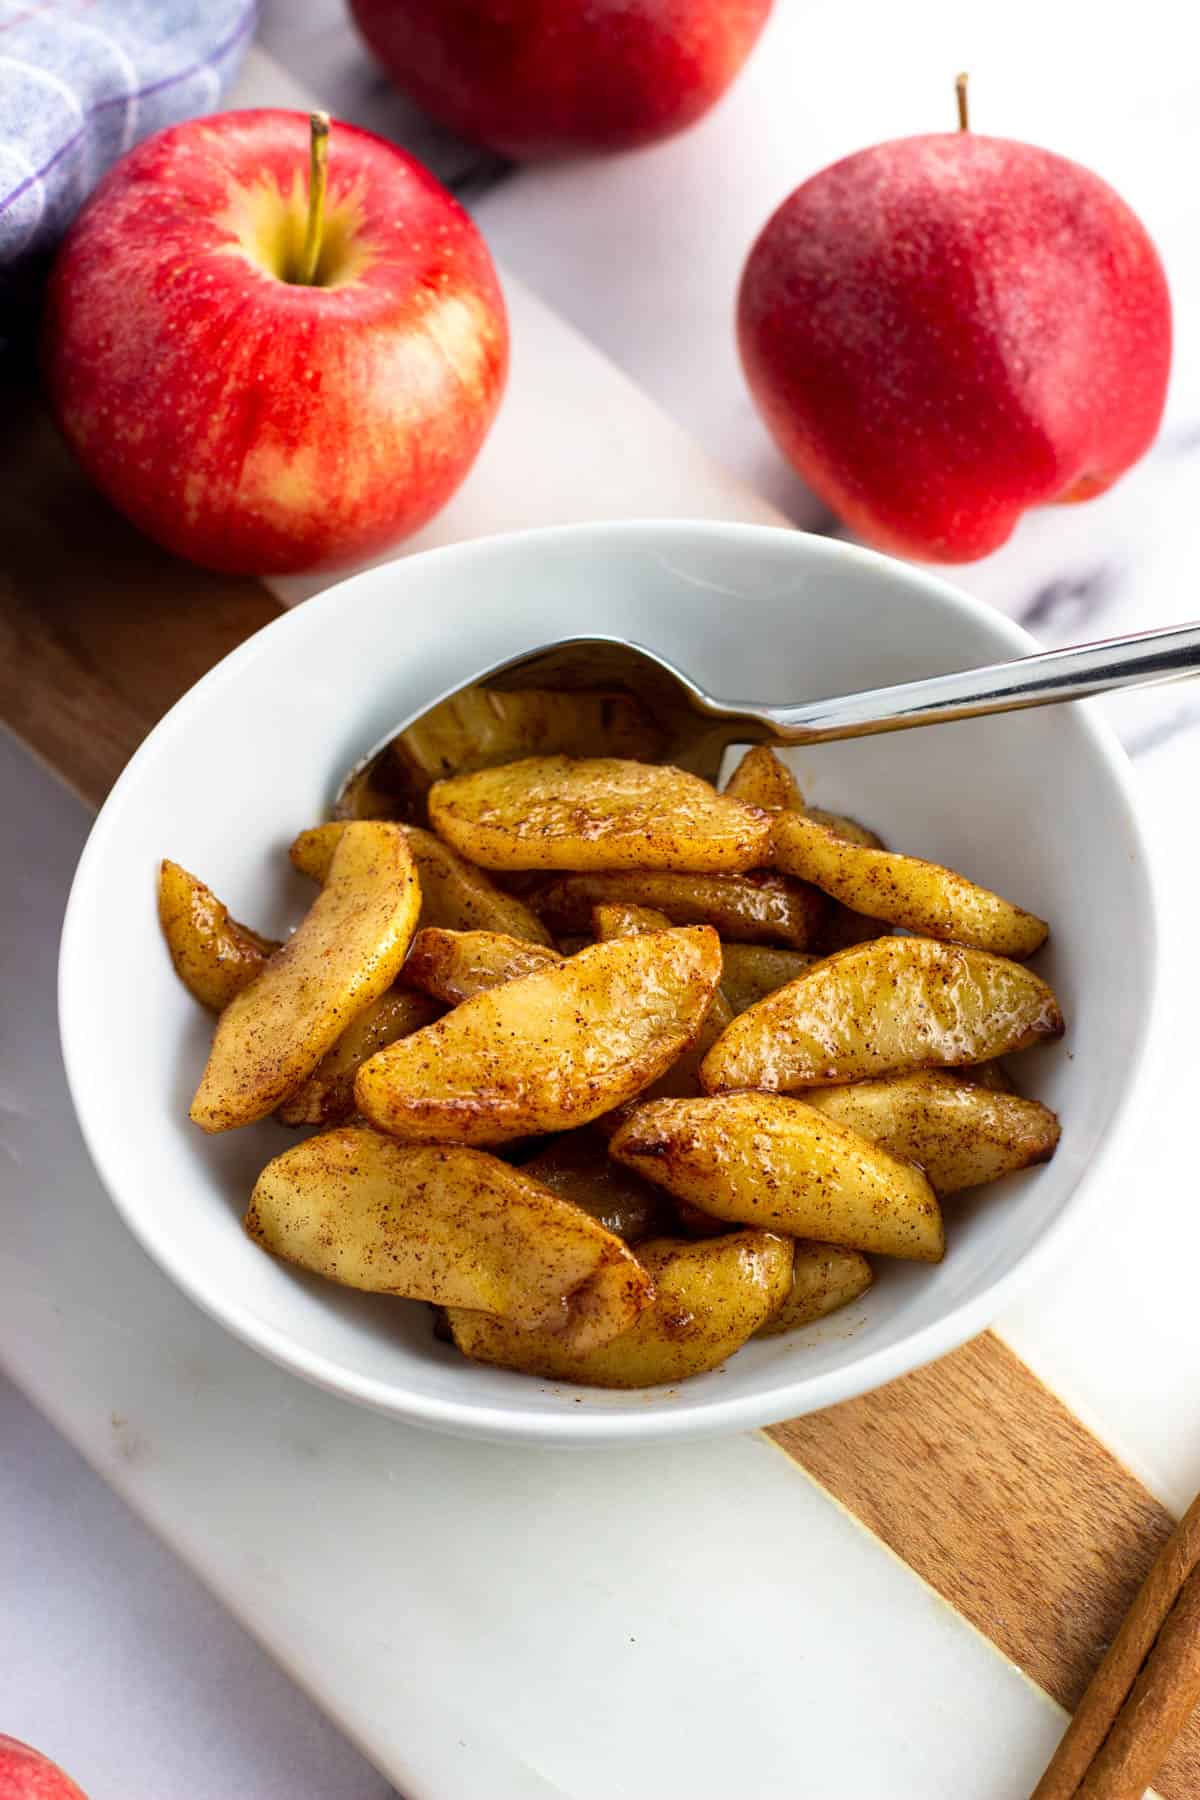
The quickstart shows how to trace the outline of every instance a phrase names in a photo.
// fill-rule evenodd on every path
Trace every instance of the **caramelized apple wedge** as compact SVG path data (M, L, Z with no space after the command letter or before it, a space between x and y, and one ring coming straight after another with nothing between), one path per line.
M769 746L759 745L747 751L725 785L724 792L747 803L772 811L793 811L809 817L846 839L865 847L883 849L882 840L871 830L850 817L806 804L801 790L791 770Z
M713 1098L655 1100L638 1107L611 1140L609 1154L652 1182L719 1219L899 1257L936 1263L944 1254L944 1232L936 1198L926 1177L917 1169L797 1099L766 1093L736 1093Z
M402 973L406 983L453 1006L501 984L563 960L556 950L493 931L459 931L428 927L417 932Z
M348 1121L355 1113L354 1082L359 1067L389 1044L434 1021L443 1009L427 995L394 986L378 997L353 1019L311 1074L278 1108L276 1115L282 1123L293 1126L334 1126Z
M672 928L672 920L657 908L617 902L596 905L592 910L592 927L596 942L611 941L619 938L646 934L645 932Z
M807 805L792 772L769 746L761 745L748 750L723 790L750 804L757 804L773 812L789 811L804 815L833 831L835 835L866 848L884 850L883 842L871 831L852 818ZM806 946L824 955L883 934L887 927L835 900Z
M840 1246L797 1240L794 1245L793 1268L789 1292L780 1309L759 1328L757 1337L775 1336L814 1322L839 1310L861 1296L872 1283L873 1273L867 1258L859 1251Z
M717 988L697 1036L666 1072L642 1092L641 1099L675 1096L693 1096L702 1093L698 1071L704 1057L732 1020L733 1012L723 991ZM602 942L670 928L670 921L653 909L630 906L597 906L592 914L596 939ZM637 1101L630 1101L597 1121L597 1130L610 1135Z
M488 869L604 870L630 867L682 871L745 870L767 860L771 828L770 815L722 795L701 778L676 768L615 758L534 757L437 782L429 792L429 812L435 831L463 856Z
M1041 1103L937 1070L927 1070L805 1092L805 1099L821 1112L897 1155L921 1165L938 1194L947 1194L993 1181L1004 1175L1050 1159L1058 1143L1060 1128L1055 1114Z
M519 1165L523 1173L583 1209L628 1243L651 1236L669 1214L669 1207L657 1189L608 1156L603 1136L591 1127L556 1135L535 1156Z
M655 761L663 749L663 736L635 697L621 690L509 689L477 687L461 691L435 707L398 737L353 780L338 806L338 817L423 819L428 789L437 779L534 754L558 753L573 756L619 756Z
M175 862L164 860L159 867L158 908L160 922L176 972L195 999L209 1010L219 1012L259 974L278 944L237 922L207 886Z
M359 1069L355 1095L361 1113L378 1127L408 1141L496 1144L527 1134L563 1130L588 1123L637 1094L666 1071L698 1034L718 986L721 964L719 940L710 929L701 927L658 932L594 946L565 961L475 995L433 1024L389 1047Z
M457 1347L471 1359L561 1381L611 1388L637 1388L679 1382L717 1367L746 1342L786 1299L792 1268L792 1245L788 1238L761 1231L745 1231L699 1241L653 1239L638 1246L638 1257L655 1288L655 1299L626 1331L599 1348L581 1354L562 1339L542 1331L521 1332L500 1320L452 1308L449 1323Z
M873 831L854 818L814 806L807 806L803 810L807 817L847 841L865 848L881 850L886 848L881 838Z
M220 1015L209 1059L191 1107L192 1120L208 1132L222 1131L261 1119L304 1082L351 1021L391 985L405 957L420 908L420 888L404 832L394 824L361 821L344 827L324 887L291 939L271 956L253 982L235 997Z
M1012 958L1028 958L1045 942L1049 926L1035 915L942 865L864 845L810 815L782 812L776 817L773 840L775 866L816 886L852 910L929 937L953 941Z
M815 961L812 956L798 951L765 945L728 943L723 945L722 989L735 1015L745 1011L757 1002L799 976Z
M982 1063L958 1067L948 1072L957 1080L975 1084L1001 1093L1014 1094L1017 1090L1003 1063L997 1059Z
M325 883L336 850L349 821L334 821L307 829L299 833L289 848L289 858L295 868L319 884Z
M244 1221L247 1233L262 1249L349 1287L455 1306L504 1319L518 1330L536 1329L565 1350L587 1354L628 1329L653 1296L651 1279L622 1241L584 1211L497 1158L470 1149L442 1146L402 1146L364 1127L348 1126L311 1138L273 1159L257 1180Z
M660 870L627 870L570 875L550 881L530 896L545 922L558 932L589 930L595 906L612 903L637 905L661 911L675 924L710 924L725 940L779 944L801 950L810 947L830 911L828 899L815 888L772 870L730 875L679 874Z
M537 916L518 898L502 891L480 871L457 854L432 833L414 825L404 828L417 868L422 894L421 925L456 930L488 930L550 946L550 934ZM323 883L344 823L333 822L301 832L288 852L295 867L316 880Z
M709 1093L740 1089L791 1090L854 1081L911 1069L979 1063L1062 1036L1065 1024L1052 988L1025 966L981 951L922 938L888 936L849 948L821 961L735 1019L703 1061L700 1078Z
M771 811L786 809L802 810L804 806L803 795L793 773L768 745L756 745L747 751L725 784L723 792L747 804Z

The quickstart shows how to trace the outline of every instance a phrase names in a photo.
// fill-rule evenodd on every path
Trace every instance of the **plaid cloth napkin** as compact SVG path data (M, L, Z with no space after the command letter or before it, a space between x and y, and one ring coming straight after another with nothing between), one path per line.
M256 26L256 0L0 0L0 341L13 327L15 315L74 213L109 166L135 142L174 120L214 109L233 74Z

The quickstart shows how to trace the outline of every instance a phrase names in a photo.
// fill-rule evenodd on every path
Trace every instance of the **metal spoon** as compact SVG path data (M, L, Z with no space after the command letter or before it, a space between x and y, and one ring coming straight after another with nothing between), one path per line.
M1078 699L1122 688L1170 682L1200 673L1200 623L1190 623L1027 656L1016 660L795 705L720 700L655 651L612 637L580 637L556 641L487 669L396 726L345 778L335 803L338 816L420 816L428 786L439 776L532 753L620 754L613 744L637 740L639 751L716 778L724 748L733 743L817 744ZM554 705L564 690L592 693L596 702L586 712ZM531 738L522 731L533 721L538 728Z

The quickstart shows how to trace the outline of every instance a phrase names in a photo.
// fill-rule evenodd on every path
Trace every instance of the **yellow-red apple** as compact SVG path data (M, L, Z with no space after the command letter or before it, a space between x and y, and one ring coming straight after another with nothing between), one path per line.
M202 118L169 128L135 147L107 176L68 233L52 271L44 327L44 356L52 402L62 430L94 482L134 523L171 550L213 569L263 575L342 563L382 551L426 522L456 490L476 455L499 405L507 370L508 336L502 296L487 247L463 209L417 161L375 135L341 124L333 126L326 181L323 116L273 109Z
M87 1800L87 1796L61 1768L31 1746L0 1732L0 1800Z
M1056 154L1021 143L962 131L880 143L829 167L800 186L769 220L749 255L737 303L740 350L751 391L779 446L810 487L866 541L912 557L953 562L976 559L1002 545L1028 507L1087 498L1108 488L1151 444L1163 411L1171 353L1171 312L1165 276L1154 246L1136 215L1098 175Z
M364 36L397 84L427 112L461 134L517 159L629 148L669 136L691 124L710 108L736 77L765 23L773 0L351 0L351 10Z

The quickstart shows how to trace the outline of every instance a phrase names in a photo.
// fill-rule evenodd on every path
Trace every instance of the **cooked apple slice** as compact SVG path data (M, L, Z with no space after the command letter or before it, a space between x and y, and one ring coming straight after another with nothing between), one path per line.
M1017 1090L1003 1063L997 1059L983 1063L959 1067L948 1072L957 1080L976 1084L1005 1094L1015 1094Z
M676 768L616 758L535 757L438 782L429 793L430 818L437 833L463 855L484 868L602 870L629 867L683 871L746 870L767 859L771 827L769 815L720 794L701 778Z
M350 1119L355 1112L354 1083L358 1068L387 1045L432 1022L441 1012L441 1007L427 995L392 986L359 1013L317 1065L312 1074L277 1109L276 1117L286 1125L339 1125Z
M422 818L429 786L437 779L535 754L558 753L573 756L622 756L654 761L663 750L663 735L633 696L621 690L505 689L476 687L458 692L433 709L391 743L350 786L339 806L339 817Z
M734 1014L743 1012L763 998L798 977L815 959L811 956L797 951L764 945L728 943L723 945L722 989Z
M808 806L803 809L806 816L845 840L865 848L881 850L886 848L881 838L870 829L851 817L813 806Z
M661 911L675 924L711 924L725 940L777 943L801 950L810 946L830 910L828 899L813 887L771 870L737 875L677 874L669 871L631 870L572 875L550 881L530 897L547 923L558 932L587 931L590 927L595 906L612 903L639 905Z
M299 833L289 848L289 859L299 871L320 884L325 882L336 850L349 821L335 821L307 829Z
M732 1020L732 1010L723 992L718 987L700 1031L694 1042L661 1078L645 1090L641 1098L700 1094L699 1067L704 1056ZM595 935L602 942L670 928L670 921L655 909L612 904L595 907L593 915ZM598 1122L598 1130L612 1132L636 1101L630 1101Z
M795 811L815 820L849 841L871 848L884 849L883 841L873 832L851 817L806 804L794 775L771 748L761 744L748 750L725 785L724 792L749 804L773 811Z
M496 986L562 960L558 952L548 947L492 931L459 931L428 927L417 932L403 970L404 982L454 1006Z
M884 844L874 833L854 819L807 805L792 773L769 747L757 746L746 753L724 790L742 800L776 812L785 810L800 813L833 831L837 835L862 847L883 850ZM888 929L883 922L870 919L835 900L807 945L823 955L882 934Z
M894 927L885 921L873 919L837 902L832 902L829 913L812 947L817 956L825 957L850 947L885 936L894 935Z
M775 863L780 869L811 883L855 911L926 936L954 941L1017 959L1031 956L1045 941L1049 928L1043 920L949 869L930 862L864 846L809 815L782 812L776 817L773 841Z
M541 1331L521 1332L499 1319L451 1308L448 1319L457 1347L471 1359L557 1380L611 1388L638 1388L678 1382L715 1368L733 1354L785 1300L791 1275L792 1245L788 1238L761 1231L745 1231L695 1242L672 1239L653 1239L638 1246L638 1258L654 1285L656 1298L627 1330L600 1348L581 1354L558 1336Z
M383 822L360 822L345 826L321 893L291 939L270 957L258 976L221 1012L208 1062L192 1104L191 1119L208 1132L218 1132L261 1119L302 1084L353 1019L391 985L404 959L419 913L420 891L414 863L401 827Z
M780 1309L761 1326L756 1334L759 1338L782 1334L830 1315L857 1299L871 1285L873 1274L869 1261L859 1251L839 1246L797 1240L794 1246L793 1269L790 1290Z
M726 1221L904 1258L935 1262L944 1254L944 1235L938 1202L926 1177L917 1169L797 1099L776 1094L738 1093L714 1097L652 1101L639 1106L610 1142L610 1154L667 1191Z
M165 859L159 867L158 906L160 922L176 972L196 1000L208 1009L219 1012L259 974L278 944L237 922L207 886L176 863Z
M396 741L400 753L417 774L431 783L440 777L512 761L517 757L551 752L579 757L601 754L653 758L662 746L662 737L634 696L622 691L535 688L508 689L489 687L461 691L426 715Z
M582 1208L625 1241L637 1242L661 1227L669 1208L658 1190L609 1157L603 1138L592 1127L556 1135L535 1156L519 1165L522 1173Z
M700 927L665 931L594 946L565 961L478 994L435 1023L387 1048L359 1070L355 1096L361 1112L380 1128L406 1140L496 1144L531 1133L563 1130L588 1123L634 1096L665 1072L698 1033L718 986L721 964L719 939L709 928Z
M259 1176L244 1220L251 1239L272 1253L346 1286L492 1313L520 1329L537 1328L552 1341L585 1353L629 1328L652 1295L651 1280L624 1243L587 1213L501 1160L476 1151L448 1146L402 1146L364 1127L349 1126L311 1138L275 1158Z
M1008 1173L1049 1160L1061 1135L1057 1116L1040 1102L964 1081L940 1070L928 1070L840 1086L808 1090L804 1098L821 1112L899 1156L921 1165L938 1194L947 1194L995 1180Z
M719 1219L680 1197L672 1195L670 1201L677 1229L682 1231L688 1238L708 1238L736 1231L736 1226ZM625 1117L630 1115L634 1109L631 1105Z
M884 920L872 918L838 901L834 901L813 945L819 955L826 956L853 945L892 933L893 927ZM805 807L806 816L825 827L844 840L868 849L885 850L884 842L872 831L853 818L814 807Z
M803 795L792 772L768 746L759 745L748 749L726 783L723 792L747 804L771 811L786 809L804 809Z
M1052 989L1026 967L985 952L926 939L891 936L855 946L819 962L735 1019L704 1060L700 1077L709 1093L741 1089L791 1090L857 1080L912 1069L983 1062L1063 1035L1063 1017Z
M595 941L602 942L630 936L642 935L649 931L670 929L673 922L666 914L655 908L625 903L614 902L597 905L593 909L592 922Z
M422 894L421 924L455 930L490 930L535 943L551 945L551 935L538 917L520 899L501 890L480 871L460 857L432 833L414 825L404 827L417 868ZM323 881L345 822L333 822L300 833L289 852L293 865L319 882Z

